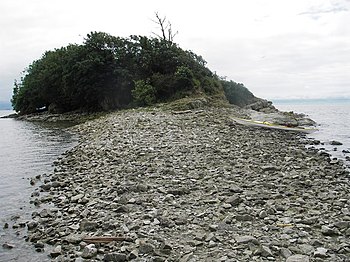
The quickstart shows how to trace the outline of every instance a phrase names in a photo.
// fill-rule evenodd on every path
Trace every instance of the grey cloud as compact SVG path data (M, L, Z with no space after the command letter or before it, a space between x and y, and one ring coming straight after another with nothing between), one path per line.
M333 38L304 34L287 34L267 38L255 39L237 39L234 41L222 41L205 39L208 48L201 54L207 59L209 67L218 72L218 74L224 76L237 82L242 82L255 94L261 97L272 99L278 97L291 97L295 98L306 97L350 96L350 81L348 74L350 67L350 55L347 38Z
M334 14L342 12L346 12L349 11L348 4L349 6L349 1L345 0L347 1L344 1L336 2L327 7L323 6L314 6L310 8L307 11L299 13L298 15L305 15L310 17L315 20L319 19L323 14Z

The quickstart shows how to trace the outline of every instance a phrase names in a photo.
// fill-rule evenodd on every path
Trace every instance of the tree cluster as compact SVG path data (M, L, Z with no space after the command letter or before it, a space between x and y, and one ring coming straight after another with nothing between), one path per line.
M210 70L205 67L206 62L199 56L190 51L184 51L173 42L163 39L140 36L132 36L128 38L115 37L101 32L93 32L89 34L82 45L71 45L47 52L39 59L35 61L28 67L24 76L20 82L16 81L12 101L14 109L24 114L35 112L39 109L49 109L64 112L80 109L85 110L110 110L129 106L146 105L181 97L202 90L213 92L220 86L219 80Z
M241 107L251 104L257 101L257 98L241 83L237 83L233 81L228 81L222 80L221 83L224 89L225 94L227 99L229 103L237 105Z
M12 100L13 108L22 114L26 114L46 110L59 113L77 110L90 111L111 110L136 106L145 106L160 102L164 102L196 94L216 95L226 93L230 102L241 105L242 95L252 95L243 85L221 80L206 67L206 60L190 51L185 51L172 42L173 34L169 31L170 40L166 37L150 38L143 36L131 36L127 38L116 37L102 32L93 32L88 34L81 46L76 44L45 52L41 58L35 61L27 68L20 82L15 82ZM162 32L166 32L163 25ZM165 21L161 20L161 25Z

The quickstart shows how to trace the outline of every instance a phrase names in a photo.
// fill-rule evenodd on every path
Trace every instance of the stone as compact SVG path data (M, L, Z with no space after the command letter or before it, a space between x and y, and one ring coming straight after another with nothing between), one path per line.
M341 221L337 222L333 225L336 227L340 229L345 229L350 227L350 221Z
M297 255L293 255L287 258L286 261L287 262L309 262L310 260L308 256L299 254L295 254Z
M327 258L328 256L327 252L329 251L327 249L322 247L318 247L314 252L314 257L321 258Z
M340 142L335 140L331 140L333 141L330 141L330 145L342 145L344 144Z
M232 196L226 199L226 203L227 203L233 206L237 206L244 200L240 199L242 198L236 195L235 195L233 196Z
M86 245L83 249L83 253L82 251L81 257L86 258L84 259L89 259L97 255L98 250L97 249L95 246L95 244L88 244L90 245Z
M84 197L84 194L79 194L71 197L71 202L76 202Z
M2 246L3 248L8 249L12 249L16 246L15 245L11 243L5 242Z
M129 211L127 206L123 205L118 207L115 209L115 212L120 213L127 213Z
M50 253L51 258L55 258L61 255L62 253L62 247L63 246L59 245L55 247Z
M300 246L299 244L299 249L303 252L300 252L307 255L311 255L314 251L315 250L313 246L308 244L301 244Z
M50 211L48 209L44 209L40 211L39 216L42 218L50 217L52 215Z
M238 186L234 185L230 187L229 190L234 193L241 193L244 191Z
M34 220L32 220L27 223L27 228L28 230L32 230L36 228L38 226L38 222Z
M68 243L75 244L77 244L81 242L82 240L82 236L77 234L71 234L67 236L66 235L65 239Z
M254 219L251 215L245 214L243 215L236 215L235 217L237 221L253 221Z
M292 252L287 248L282 247L280 250L280 252L282 256L282 257L287 258L291 256L292 256Z
M321 233L326 236L334 236L339 235L339 231L338 233L336 230L324 225L321 228Z
M129 260L136 259L139 255L139 253L137 249L132 250L129 254L128 257Z
M127 256L125 254L121 253L107 253L109 254L105 254L103 260L105 262L122 262L127 261Z
M87 220L88 219L82 219L79 226L80 231L92 231L99 225L96 222Z
M264 171L276 171L280 169L275 166L271 165L267 165L265 166L261 166L261 169Z
M34 247L37 248L41 249L45 247L45 245L43 243L39 242L38 242L34 244Z
M210 240L208 244L208 247L211 248L218 246L217 245L217 243L215 241L211 240Z
M254 255L259 255L263 257L273 257L273 254L269 247L263 245L259 247L254 253Z
M141 242L139 246L138 250L140 254L151 254L153 253L155 249L154 245L153 245L149 243Z
M228 203L225 203L221 206L225 209L229 209L233 206L232 205Z
M250 242L254 244L259 244L259 241L254 237L249 235L245 235L243 236L239 236L235 238L236 242L239 244L243 244L250 243Z
M259 212L259 218L263 219L267 217L268 217L268 215L266 211L264 210L263 210Z

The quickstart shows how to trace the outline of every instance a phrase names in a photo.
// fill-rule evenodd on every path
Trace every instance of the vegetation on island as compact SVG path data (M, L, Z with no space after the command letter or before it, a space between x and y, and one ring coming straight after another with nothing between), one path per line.
M157 16L163 34L157 37L133 36L126 38L118 37L102 32L93 32L87 35L82 44L73 44L50 51L45 52L40 59L33 62L26 70L21 80L15 82L12 100L13 108L21 114L27 114L45 110L60 113L77 110L90 111L105 111L129 107L146 106L161 102L166 102L185 97L203 95L214 97L227 98L229 102L242 106L255 97L241 84L224 80L211 71L206 66L206 61L200 56L192 52L181 49L173 40L173 35L171 29L165 30L164 21Z

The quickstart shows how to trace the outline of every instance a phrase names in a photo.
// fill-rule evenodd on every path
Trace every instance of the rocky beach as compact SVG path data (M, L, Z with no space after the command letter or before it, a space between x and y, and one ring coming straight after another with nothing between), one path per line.
M55 161L55 170L46 176L33 178L31 182L37 187L32 196L31 202L39 208L26 223L28 234L27 238L38 252L45 252L55 261L273 261L301 262L314 261L350 261L350 188L349 175L339 161L331 159L327 154L305 146L311 143L301 134L242 126L233 123L231 116L244 116L245 111L233 107L173 111L156 108L152 109L127 110L111 113L75 127L71 130L80 134L80 143Z

